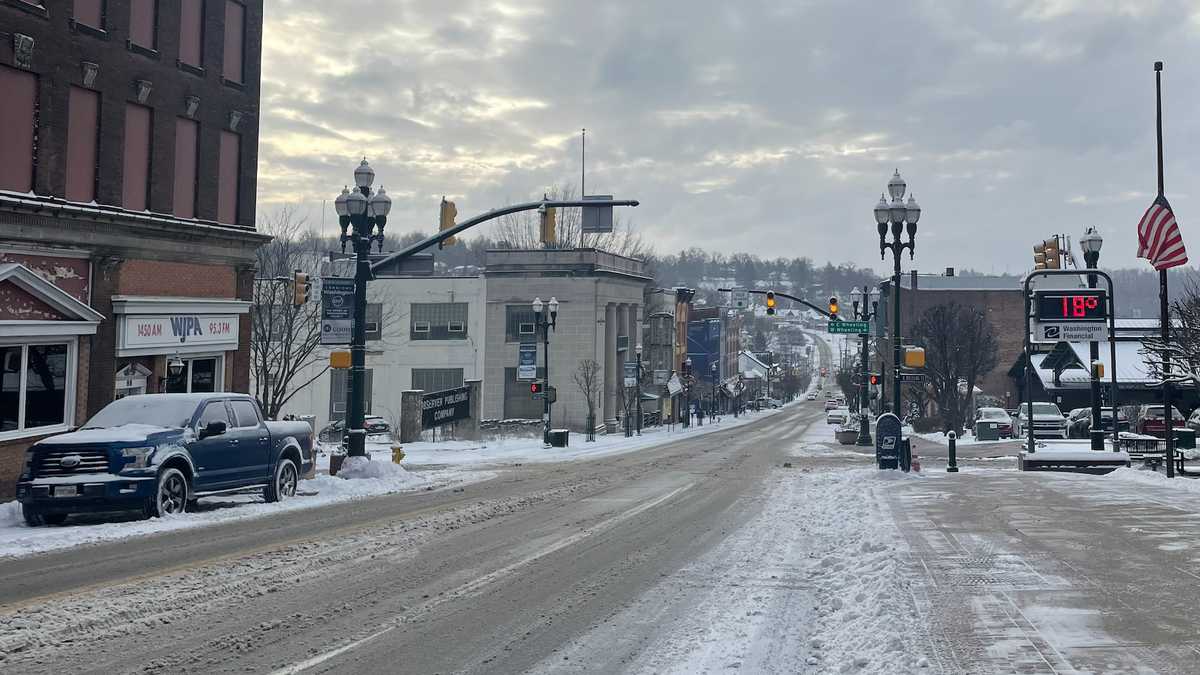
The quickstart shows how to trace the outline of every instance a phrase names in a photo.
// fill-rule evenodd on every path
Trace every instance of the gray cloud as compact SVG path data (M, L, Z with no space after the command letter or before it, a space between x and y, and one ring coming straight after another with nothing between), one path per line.
M359 155L367 155L395 199L392 231L432 227L441 194L454 196L463 215L539 194L550 184L579 181L579 128L588 127L588 191L641 199L632 217L664 254L688 246L880 265L870 210L895 166L900 168L924 208L916 265L927 271L954 266L1016 271L1028 267L1032 243L1058 231L1075 234L1094 224L1107 236L1103 260L1112 265L1136 265L1134 227L1154 191L1153 60L1166 60L1167 188L1188 241L1200 256L1200 208L1192 206L1198 172L1192 158L1200 139L1195 83L1200 75L1200 11L1188 0L1007 0L909 3L677 0L638 2L419 0L273 0L268 9L265 42L260 197L262 211L298 201L315 210L347 181Z

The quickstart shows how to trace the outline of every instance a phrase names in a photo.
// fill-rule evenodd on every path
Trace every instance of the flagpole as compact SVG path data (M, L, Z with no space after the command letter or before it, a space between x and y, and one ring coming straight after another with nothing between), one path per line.
M1160 335L1162 342L1162 369L1163 379L1162 398L1164 410L1165 456L1166 474L1168 478L1174 478L1174 450L1175 446L1172 417L1173 405L1170 378L1170 322L1167 269L1160 269L1159 273L1160 289ZM1163 62L1157 60L1154 64L1156 91L1156 121L1158 198L1164 197L1163 142L1162 121L1161 78Z

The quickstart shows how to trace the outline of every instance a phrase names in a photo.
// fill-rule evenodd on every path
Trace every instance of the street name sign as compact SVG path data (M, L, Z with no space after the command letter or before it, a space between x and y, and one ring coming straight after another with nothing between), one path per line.
M925 373L900 373L899 378L900 382L923 382L925 378Z
M518 359L518 371L517 376L518 380L533 380L537 378L537 364L536 366L537 355L536 351L537 347L536 343L523 343L519 346Z
M582 223L581 232L586 233L611 233L613 229L613 211L612 206L588 206L582 208ZM613 195L586 195L581 198L585 201L592 200L613 200Z
M830 321L828 324L828 332L832 334L868 334L870 331L870 324L866 321Z
M321 286L321 326L320 345L351 345L353 320L354 292L354 279L342 277L324 277Z

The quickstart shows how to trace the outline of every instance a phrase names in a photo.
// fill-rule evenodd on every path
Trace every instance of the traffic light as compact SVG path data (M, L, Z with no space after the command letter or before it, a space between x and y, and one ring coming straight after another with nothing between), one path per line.
M1062 254L1060 246L1059 238L1056 234L1052 238L1045 240L1045 269L1061 269L1061 258Z
M838 313L839 309L838 305L838 301L836 297L831 297L829 300L829 312L831 319L836 320L838 317Z
M547 207L543 206L538 209L541 215L540 230L540 240L543 244L547 245L556 243L557 239L556 234L556 209L553 207Z
M293 304L298 307L303 305L308 302L311 290L312 283L309 279L309 275L299 270L295 270L293 276Z
M1039 244L1034 246L1034 269L1039 270L1046 269L1046 265L1045 244Z
M773 291L768 291L766 295L766 312L768 316L774 316L776 313L777 302Z
M457 215L457 210L454 202L446 200L444 195L440 204L439 223L439 231L445 231L455 227L455 219ZM451 236L439 243L439 249L455 244L457 241L456 237Z
M879 374L869 374L869 385L874 386L879 385L881 381L881 378Z
M544 383L540 381L535 381L530 383L530 390L531 394L539 394L543 393L544 389Z

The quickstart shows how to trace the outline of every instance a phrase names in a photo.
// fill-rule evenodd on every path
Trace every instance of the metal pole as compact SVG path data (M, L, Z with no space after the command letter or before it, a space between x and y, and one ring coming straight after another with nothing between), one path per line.
M1100 451L1104 450L1104 431L1102 427L1101 396L1100 381L1094 365L1099 359L1099 341L1089 341L1089 368L1091 372L1090 381L1091 392L1092 424L1089 434L1092 450ZM1088 288L1098 288L1098 278L1095 273L1088 273ZM1099 253L1086 254L1092 259L1088 262L1089 269L1097 268ZM1114 404L1113 411L1113 425L1117 425L1117 412ZM1115 369L1115 363L1111 366Z
M1024 304L1024 330L1025 364L1024 377L1027 411L1027 451L1031 454L1035 453L1035 448L1033 402L1033 395L1031 374L1033 369L1032 358L1032 342L1029 330L1031 310L1030 283L1031 275L1026 278L1023 288Z
M354 218L354 244L356 255L355 294L352 332L350 385L351 397L346 427L349 435L348 456L365 456L365 348L366 298L367 282L370 277L369 255L370 239L362 235L367 226L368 217L364 214Z
M1174 438L1172 417L1173 407L1171 385L1169 381L1170 371L1170 321L1167 270L1159 270L1160 290L1160 336L1163 344L1162 355L1162 371L1164 380L1162 394L1162 400L1164 408L1166 474L1168 478L1174 478ZM1157 162L1158 196L1164 197L1163 145L1162 118L1161 75L1163 65L1161 61L1155 63Z
M859 426L859 433L856 445L869 447L872 443L869 427L868 413L869 409L869 344L867 335L861 336L862 348L861 382L859 408L860 419Z
M544 445L550 445L550 439L551 422L550 381L550 369L549 338L550 322L540 315L538 318L542 325L544 345L544 351L545 365L544 370L546 386L543 391L544 413L544 430L543 439Z
M642 416L643 418L640 382L642 370L642 355L639 349L636 355L637 378L637 383L635 386L635 394L637 398L636 403L637 410L636 431L638 436L641 436L642 426Z
M902 251L898 231L894 235L895 240L891 247L894 258L893 293L893 411L903 423L904 417L901 407L901 391L900 368L902 359L900 294L901 272L900 256Z

